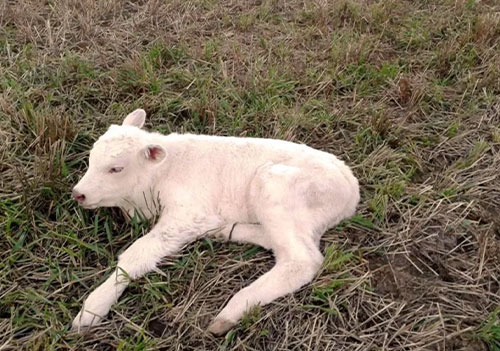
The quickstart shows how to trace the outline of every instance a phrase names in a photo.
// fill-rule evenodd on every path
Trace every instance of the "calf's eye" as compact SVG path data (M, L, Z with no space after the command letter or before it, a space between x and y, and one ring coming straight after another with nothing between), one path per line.
M109 173L118 173L122 171L123 169L123 167L112 167L111 169L110 167Z

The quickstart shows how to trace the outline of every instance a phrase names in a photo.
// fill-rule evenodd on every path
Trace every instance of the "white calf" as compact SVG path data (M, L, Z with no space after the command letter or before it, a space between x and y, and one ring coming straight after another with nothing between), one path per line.
M174 254L191 241L215 233L226 240L256 244L273 251L276 261L274 268L236 294L207 329L214 334L223 334L235 324L247 309L258 304L264 305L283 295L293 292L311 281L320 267L323 257L318 248L321 235L328 229L353 214L359 200L358 182L348 167L333 155L306 146L284 141L264 139L171 134L166 136L141 130L145 120L145 112L139 109L128 115L121 126L113 125L98 139L90 153L89 169L73 190L73 197L84 207L119 206L133 216L135 210L150 218L158 209L154 204L160 202L161 210L158 222L150 232L132 244L119 258L116 270L105 282L89 295L72 325L75 329L96 324L104 317L132 279L136 279L153 270L163 257Z

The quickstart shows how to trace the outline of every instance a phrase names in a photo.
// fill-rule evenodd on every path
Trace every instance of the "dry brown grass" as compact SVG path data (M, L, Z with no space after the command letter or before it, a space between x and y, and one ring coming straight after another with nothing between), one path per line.
M0 229L4 236L0 249L0 350L201 350L499 350L500 262L500 73L500 8L496 0L394 1L205 1L32 0L0 2ZM310 286L251 313L222 340L205 333L205 328L221 307L235 292L272 267L272 254L250 246L228 245L207 240L192 245L182 254L165 262L161 271L132 284L104 324L86 335L75 335L66 330L87 292L106 276L120 251L148 227L127 223L115 210L83 211L72 203L69 190L85 168L86 151L111 122L118 122L127 111L142 106L151 115L149 126L156 130L283 138L335 153L352 165L361 183L363 198L356 217L324 235L325 266Z

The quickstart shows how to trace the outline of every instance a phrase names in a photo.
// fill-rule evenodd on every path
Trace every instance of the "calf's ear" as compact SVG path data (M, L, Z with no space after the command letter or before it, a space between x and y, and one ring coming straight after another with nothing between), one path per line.
M142 128L145 122L146 114L146 112L142 109L136 109L136 110L132 112L128 115L126 117L123 121L122 124L124 126L134 126L140 128Z
M166 152L164 148L162 146L154 144L153 144L146 146L144 152L145 159L152 162L157 163L161 162L166 156Z

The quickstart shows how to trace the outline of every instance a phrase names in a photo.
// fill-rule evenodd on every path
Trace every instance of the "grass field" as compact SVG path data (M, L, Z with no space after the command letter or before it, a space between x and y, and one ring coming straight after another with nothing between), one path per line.
M365 0L309 1L287 0L230 1L3 0L0 9L0 350L471 350L500 351L500 3L496 0L388 1ZM300 142L338 155L352 167L361 184L362 199L356 216L326 233L321 248L326 257L324 267L310 285L267 306L252 310L225 338L216 338L204 332L210 321L233 294L273 266L272 254L260 248L205 240L190 245L181 255L164 260L160 271L132 283L102 325L83 335L69 332L69 325L88 293L110 273L120 252L152 225L127 222L117 209L82 210L71 199L70 190L85 170L88 150L110 123L119 123L128 112L140 107L149 112L148 130L278 138Z

